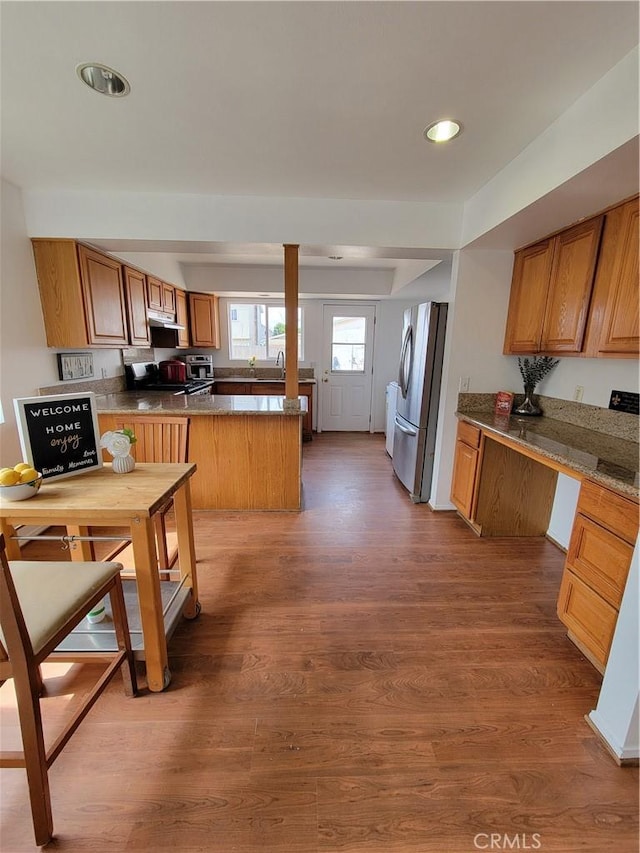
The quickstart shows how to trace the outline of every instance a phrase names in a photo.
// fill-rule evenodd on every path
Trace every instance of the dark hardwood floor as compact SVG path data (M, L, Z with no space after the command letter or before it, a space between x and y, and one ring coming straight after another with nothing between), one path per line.
M202 614L196 622L181 624L170 644L172 683L168 691L127 700L115 680L50 770L56 838L50 849L69 851L173 851L180 853L468 853L508 849L593 853L638 851L638 769L618 767L583 719L596 704L601 678L568 640L554 610L565 556L547 540L478 539L454 513L433 513L424 505L413 505L394 477L381 435L323 434L304 446L304 511L300 513L195 513ZM0 850L10 853L34 849L26 787L22 770L2 770ZM54 697L45 701L50 736L97 665L55 665ZM17 738L9 684L0 690L4 741ZM42 544L32 544L24 556L42 555Z

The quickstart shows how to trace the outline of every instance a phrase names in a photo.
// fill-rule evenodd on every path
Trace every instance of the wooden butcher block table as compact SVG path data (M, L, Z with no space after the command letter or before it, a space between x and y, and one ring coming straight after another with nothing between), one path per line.
M157 563L153 516L172 496L174 502L180 576L178 601L181 615L189 619L198 615L199 610L190 487L190 480L197 467L191 463L139 463L129 474L115 474L109 465L78 476L44 483L36 497L23 501L10 501L0 498L0 526L7 544L7 553L10 560L22 559L15 529L18 525L58 525L66 527L68 536L87 536L91 527L128 527L131 535L147 677L149 689L158 693L168 686L171 678L168 664L167 637ZM79 541L71 552L73 561L94 560L92 542Z

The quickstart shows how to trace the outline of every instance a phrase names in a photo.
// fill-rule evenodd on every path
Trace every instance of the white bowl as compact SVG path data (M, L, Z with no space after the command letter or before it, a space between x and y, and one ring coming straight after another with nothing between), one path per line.
M34 497L39 490L42 484L42 474L32 481L25 483L20 483L10 486L4 486L0 485L0 497L12 501L19 501L28 499Z

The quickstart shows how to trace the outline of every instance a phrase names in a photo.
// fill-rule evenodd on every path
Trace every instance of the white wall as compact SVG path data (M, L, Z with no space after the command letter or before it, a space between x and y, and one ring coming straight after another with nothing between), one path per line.
M181 265L172 257L162 253L142 252L136 252L128 253L118 252L116 257L158 277L169 283L186 289L187 286L183 274Z
M13 398L36 396L40 387L59 383L56 354L65 350L47 349L44 324L30 239L27 235L21 190L3 180L1 186L1 213L0 312L0 395L5 421L0 427L0 465L12 466L22 458L13 405ZM123 371L120 350L92 350L94 359L94 374L96 378L117 376Z
M575 389L577 385L584 387L583 403L608 408L611 390L616 390L638 392L638 361L634 359L596 359L564 358L536 390L547 396L568 400L574 399Z
M455 415L461 377L469 377L471 392L487 393L519 386L516 380L519 374L511 359L502 355L502 350L514 254L507 252L464 249L454 254L451 297L445 346L445 367L443 373L438 433L436 439L436 446L431 505L438 510L454 508L449 499L457 423Z
M554 541L566 549L568 549L580 488L580 481L559 473L557 480L554 502L547 532Z
M44 326L30 241L27 237L21 191L6 181L1 182L1 238L2 248L0 268L0 326L2 345L0 352L0 390L5 421L0 427L0 463L4 466L12 466L22 459L13 407L13 398L37 395L38 386L57 382L56 357L45 348Z

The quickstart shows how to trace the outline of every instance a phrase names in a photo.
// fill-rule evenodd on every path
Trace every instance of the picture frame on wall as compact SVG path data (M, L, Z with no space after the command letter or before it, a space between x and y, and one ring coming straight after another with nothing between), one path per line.
M90 352L57 353L58 371L59 379L63 381L92 378L94 376L93 359L93 354Z
M42 474L44 481L77 475L103 466L97 410L94 392L86 392L13 399L23 458Z

